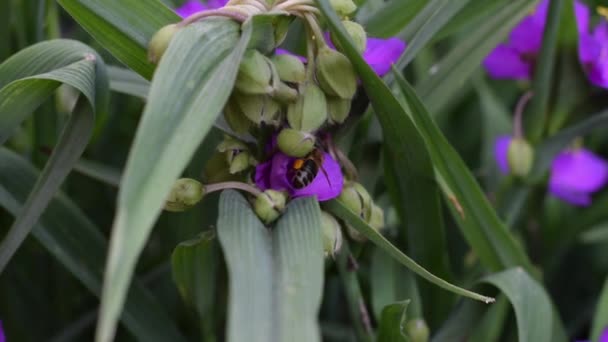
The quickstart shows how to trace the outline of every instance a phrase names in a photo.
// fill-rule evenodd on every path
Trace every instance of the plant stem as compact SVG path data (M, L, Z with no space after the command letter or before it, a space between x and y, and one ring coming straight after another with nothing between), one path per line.
M207 194L212 192L219 191L227 189L236 189L244 191L249 193L255 196L261 195L263 193L259 189L251 185L246 183L233 181L223 182L204 185L204 193Z
M224 7L224 8L213 10L206 10L194 13L177 24L178 27L183 27L188 25L201 19L212 16L222 16L230 18L242 22L246 21L248 18L248 16L242 13L232 10L228 9Z
M523 113L526 106L533 96L534 95L532 91L528 91L520 98L516 106L514 117L514 132L513 134L515 138L523 138L523 128L522 123L523 117Z

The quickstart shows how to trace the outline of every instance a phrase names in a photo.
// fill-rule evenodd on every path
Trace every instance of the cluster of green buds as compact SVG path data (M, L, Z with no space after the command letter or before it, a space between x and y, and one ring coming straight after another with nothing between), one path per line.
M385 226L384 212L382 208L375 204L371 196L365 188L360 183L350 182L345 185L338 199L348 208L357 215L370 226L377 231L381 231ZM365 237L353 228L347 225L347 230L352 239L362 242L365 241Z

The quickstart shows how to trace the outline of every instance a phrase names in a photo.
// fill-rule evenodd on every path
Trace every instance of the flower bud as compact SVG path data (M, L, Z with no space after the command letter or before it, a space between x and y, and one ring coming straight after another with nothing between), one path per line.
M191 208L199 202L204 197L204 186L199 182L193 179L183 178L177 180L172 189L165 203L164 209L168 211L177 212L184 211Z
M236 98L233 95L224 108L224 117L228 125L235 133L242 134L247 133L253 124L243 112Z
M152 63L157 64L160 60L168 47L173 37L177 32L180 28L175 24L171 24L163 27L153 35L148 45L148 60Z
M229 173L230 167L226 160L226 153L219 153L219 152L212 155L205 165L203 171L203 179L206 184L216 183L230 181L241 181L242 175L233 174Z
M359 183L352 182L343 187L342 192L338 198L344 205L361 218L366 222L369 222L372 215L372 207L373 203L371 197L365 188Z
M346 231L348 235L352 240L362 243L367 241L367 240L366 236L362 234L357 230L350 225L348 223L346 226Z
M279 102L283 104L288 104L296 102L299 97L299 94L297 90L291 87L284 82L280 81L275 86L270 94L272 98Z
M278 73L280 80L293 83L303 83L306 79L306 73L304 63L298 58L294 56L286 54L279 55L275 55L271 57L271 60L274 64Z
M317 56L316 72L316 76L322 89L328 94L333 96L337 96L343 99L353 99L357 86L357 79L352 65L346 56L341 53L326 46L320 49Z
M426 323L423 319L415 319L407 322L405 329L408 336L411 342L428 342L429 340L430 332L428 327Z
M303 87L301 95L296 102L288 106L287 115L287 119L291 127L299 131L312 132L318 129L327 120L327 105L325 95L319 87L311 83L304 86Z
M330 4L339 16L344 17L348 16L349 15L354 12L357 8L356 3L352 0L330 0Z
M306 156L314 149L315 143L315 136L309 133L303 132L294 129L286 128L279 133L277 140L279 150L289 156L301 158Z
M321 213L321 223L323 243L324 252L325 256L334 256L340 249L342 245L343 240L343 236L338 222L333 216L323 210Z
M229 168L229 173L234 174L246 170L250 165L251 156L248 150L248 147L243 143L231 137L226 136L224 140L219 144L217 148L219 152L225 153L226 161Z
M248 120L258 125L263 123L268 124L272 124L276 123L280 108L279 104L270 97L266 95L255 95L237 94L235 97L236 102L241 110Z
M348 20L344 20L342 23L352 39L354 46L361 55L366 49L367 43L367 35L364 28L359 24L355 22ZM337 39L333 39L333 33L331 37L332 38L332 42L340 52L342 48Z
M521 177L525 177L529 172L532 166L534 159L534 151L530 145L525 139L521 138L513 138L509 144L508 153L508 161L510 170L513 174Z
M256 197L254 204L254 210L258 216L265 224L269 224L278 218L283 211L284 211L287 199L287 195L283 192L281 192L274 190L268 189Z
M269 94L272 90L271 82L272 78L272 70L268 59L262 54L256 50L248 50L243 57L239 69L235 85L236 88L242 92L248 94Z
M384 216L384 210L375 204L372 204L370 217L368 223L369 225L377 231L379 231L383 229L385 225Z
M350 111L351 105L351 100L345 100L338 97L328 97L327 100L328 109L327 107L329 122L335 124L340 124L344 122L348 117Z

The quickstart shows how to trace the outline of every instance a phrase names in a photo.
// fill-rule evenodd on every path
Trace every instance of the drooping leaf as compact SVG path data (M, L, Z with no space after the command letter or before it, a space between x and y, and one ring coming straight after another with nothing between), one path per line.
M451 202L450 209L463 234L484 265L494 271L514 266L521 266L530 272L534 271L527 256L521 247L517 245L513 237L500 220L476 181L461 158L435 124L424 106L413 89L401 75L395 72L397 82L403 94L418 128L425 138L430 150L434 165L438 173L453 193L446 193L447 200Z
M179 17L159 0L58 0L59 4L90 34L113 55L126 65L147 79L151 78L155 67L147 59L147 45L152 36L163 26L180 21Z
M150 88L150 82L138 74L128 69L112 66L108 66L108 73L110 84L110 89L117 92L139 97L143 99L147 98Z
M218 224L218 235L228 267L230 285L228 310L227 341L231 342L240 341L320 341L320 333L317 317L320 306L323 282L323 255L320 226L320 210L317 203L313 198L297 199L291 202L284 215L272 230L265 227L260 221L245 198L234 191L226 191L221 194Z
M107 248L107 242L99 230L72 201L60 192L51 201L46 211L42 215L32 232L32 236L94 295L101 296L103 263ZM134 281L125 305L125 309L121 319L125 326L139 341L184 341L177 327L157 301L139 281ZM0 148L0 205L13 215L18 214L40 174L31 164L15 153L1 146Z
M378 342L410 342L406 331L407 315L407 309L411 300L406 300L404 301L390 304L384 307L379 324L378 333Z
M157 68L150 90L150 95L133 144L121 184L113 229L96 340L102 342L111 340L114 334L116 319L119 315L136 261L175 181L188 163L198 146L209 131L231 93L240 61L251 36L252 21L245 27L239 41L239 24L225 19L210 19L186 27L177 33Z
M456 286L434 275L419 265L413 260L404 254L396 247L387 240L381 234L371 227L356 214L349 210L343 203L338 200L332 200L325 203L325 208L330 212L341 219L350 224L353 228L366 237L378 247L388 254L401 264L428 281L444 289L459 295L487 303L494 302L493 298L487 297Z

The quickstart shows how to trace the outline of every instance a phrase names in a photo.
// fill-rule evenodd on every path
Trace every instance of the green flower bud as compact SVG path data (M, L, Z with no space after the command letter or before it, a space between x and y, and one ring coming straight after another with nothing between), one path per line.
M277 140L278 146L281 151L289 156L301 158L306 156L314 149L315 143L315 136L309 133L303 132L293 129L285 128L278 134Z
M429 329L426 323L423 319L415 319L407 322L405 329L408 336L412 342L429 342L430 333Z
M272 79L272 70L268 59L262 54L256 50L248 50L243 57L241 64L240 64L235 86L240 91L247 94L267 94L272 91L272 87L271 83Z
M228 135L224 135L224 140L217 146L217 150L222 153L233 150L240 150L238 151L248 150L248 148L246 144Z
M293 83L303 83L306 79L306 72L304 64L300 59L291 55L283 54L281 55L275 55L271 57L271 60L274 64L278 73L280 80Z
M287 197L286 193L273 190L269 189L257 196L254 202L254 210L258 216L265 224L269 224L278 218L284 210L286 205Z
M180 28L175 24L171 24L163 27L153 35L148 45L148 60L152 63L157 64L160 60L168 47L174 35L178 32Z
M323 210L321 213L321 223L323 243L324 252L325 256L334 256L340 249L342 245L343 240L343 236L338 222L333 216Z
M354 12L357 8L356 3L352 0L330 0L330 4L339 16L344 17L348 16L349 15Z
M224 109L224 117L229 127L236 133L240 134L244 134L248 132L252 125L252 123L244 113L236 99L233 95L226 105Z
M532 166L534 159L534 150L527 141L522 138L513 138L508 148L508 161L510 170L513 174L521 177L525 177L529 172Z
M378 231L382 230L384 228L385 224L384 217L384 213L383 209L378 206L374 204L372 204L370 217L368 223L371 227Z
M164 209L168 211L177 212L184 211L191 208L199 202L204 197L204 186L199 182L193 179L183 178L177 180L172 189L165 203Z
M327 99L328 111L328 115L330 123L336 124L340 124L344 122L348 117L350 111L351 105L351 100L346 100L336 97L328 97Z
M367 41L367 35L364 28L359 24L350 20L346 20L341 22L344 26L344 27L351 37L355 47L359 53L363 53L366 49ZM331 37L333 43L339 51L343 51L342 48L337 39L334 40L333 33Z
M347 233L352 240L362 243L367 241L367 240L366 236L362 234L351 226L351 225L348 224L347 223L346 228Z
M289 86L283 82L277 82L271 93L272 98L283 104L290 104L295 102L299 99L299 94L297 90Z
M263 123L270 124L278 124L277 119L280 109L280 105L268 95L256 95L236 94L235 99L242 112L248 120L258 125Z
M223 153L216 153L213 155L211 157L205 165L203 172L203 179L206 184L216 183L230 181L242 181L242 174L230 174L230 166L226 160L226 152Z
M302 93L296 102L288 106L287 115L287 119L291 127L299 131L312 132L321 127L327 118L327 107L325 95L319 87L311 83L307 84L309 85L303 86Z
M348 208L353 212L361 217L364 221L369 222L372 215L372 208L373 202L371 197L365 188L360 183L350 182L345 185L338 199Z
M328 94L333 96L337 96L343 99L352 99L357 89L357 79L352 65L345 55L326 46L319 50L316 61L316 76L322 89Z
M229 174L235 174L248 169L251 165L250 161L252 159L247 146L243 143L227 135L224 140L217 147L218 151L225 154L226 162L229 168Z

